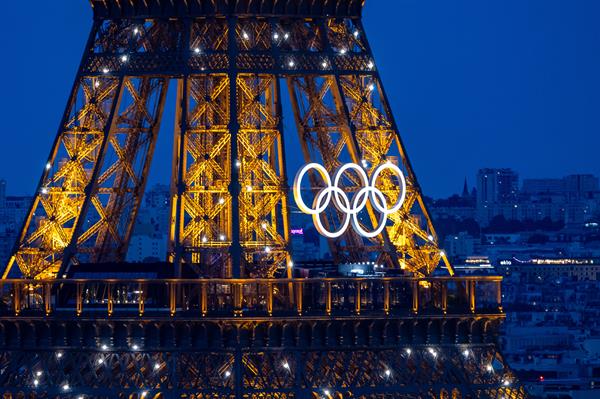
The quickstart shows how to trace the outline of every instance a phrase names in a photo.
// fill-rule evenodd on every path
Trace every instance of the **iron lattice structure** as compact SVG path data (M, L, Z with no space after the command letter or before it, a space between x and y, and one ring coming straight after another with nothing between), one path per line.
M94 23L68 103L31 208L0 285L0 387L3 397L168 398L220 399L469 398L521 399L527 396L495 347L495 334L502 318L500 278L429 277L441 261L454 274L439 245L416 178L404 149L361 22L362 0L92 0ZM400 167L407 179L406 199L379 236L366 240L350 229L329 244L336 263L369 261L407 271L403 277L368 279L351 278L295 279L290 275L289 192L284 146L283 107L289 102L305 161L322 163L331 175L341 165L352 161L368 171L390 162ZM122 265L146 183L169 86L173 81L177 84L176 122L173 146L168 264L174 266L174 280L70 279L81 265ZM384 172L376 184L390 204L399 196L398 180ZM322 220L327 227L339 226L344 216L332 206ZM378 220L377 212L368 207L359 221L369 231ZM346 193L356 193L360 183L355 176L346 176L340 185ZM195 280L182 280L182 266L198 274ZM323 186L317 175L309 175L313 191ZM11 278L18 267L23 279Z
M401 210L390 216L391 222L382 235L366 241L350 229L330 244L336 262L372 261L427 276L443 257L417 181L401 142L360 19L361 1L137 1L91 1L96 18L59 131L16 248L4 275L16 264L25 278L53 278L80 263L123 262L148 173L169 82L175 79L178 90L172 181L172 204L169 261L177 265L187 263L202 276L241 277L271 277L280 275L291 260L288 233L289 204L284 148L282 90L288 93L305 160L322 163L331 173L344 162L360 163L368 170L390 161L400 166L408 179L407 197ZM398 184L390 173L379 179L378 187L392 203L398 195ZM324 220L327 226L339 226L341 215L332 206ZM350 176L342 183L344 191L356 192L359 183ZM371 208L361 222L368 225L377 220ZM322 183L312 176L313 188Z
M496 335L502 319L500 277L390 277L384 278L129 280L62 279L58 280L3 280L0 307L0 393L5 398L205 398L342 399L346 398L451 399L526 399L526 393L496 348Z

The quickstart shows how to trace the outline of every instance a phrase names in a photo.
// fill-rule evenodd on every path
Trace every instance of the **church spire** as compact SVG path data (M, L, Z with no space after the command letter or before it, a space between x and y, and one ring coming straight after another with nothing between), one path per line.
M465 198L469 197L470 194L469 193L467 181L467 178L465 177L463 189L462 193L462 197Z

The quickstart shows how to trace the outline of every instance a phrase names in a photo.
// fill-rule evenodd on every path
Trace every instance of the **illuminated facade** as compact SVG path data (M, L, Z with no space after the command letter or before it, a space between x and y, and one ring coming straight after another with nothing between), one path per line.
M0 358L11 371L0 376L0 385L7 396L25 392L31 397L340 398L344 397L453 398L469 397L522 398L525 394L495 348L495 331L502 318L500 278L431 277L432 271L442 264L452 276L453 271L440 248L414 173L404 150L361 22L362 0L270 0L92 0L94 24L63 119L30 211L4 275L5 310L0 320ZM403 277L366 279L352 278L293 279L291 273L288 179L285 159L282 102L283 91L288 93L305 161L320 163L329 174L349 162L378 174L376 187L381 203L400 204L378 236L358 235L359 230L375 231L380 216L372 201L352 228L329 240L335 263L374 262L388 269L404 269ZM73 274L87 265L123 264L144 189L169 84L174 81L178 89L171 186L168 261L174 278L74 279ZM342 223L344 214L330 206L321 219L329 232ZM344 192L358 194L361 180L349 173L337 185ZM310 193L322 186L317 175L309 174ZM193 271L195 279L181 279L183 269ZM25 279L8 279L18 270Z

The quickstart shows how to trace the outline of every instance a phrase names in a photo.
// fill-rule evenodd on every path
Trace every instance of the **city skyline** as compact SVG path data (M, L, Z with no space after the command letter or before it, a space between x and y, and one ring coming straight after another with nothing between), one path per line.
M510 167L518 171L522 178L560 176L577 173L600 174L600 164L592 161L599 141L593 134L600 126L595 110L600 106L600 78L594 74L600 64L600 28L592 21L600 6L590 1L581 1L566 7L559 1L504 2L500 4L449 4L408 0L383 4L373 1L366 1L365 22L377 64L403 139L424 193L438 199L459 191L465 176L471 181L478 166ZM11 61L0 66L2 72L11 77L6 83L7 96L0 99L3 111L5 144L0 150L0 167L15 195L32 195L57 128L89 28L90 9L86 2L45 4L40 2L22 34L15 40L8 32L16 30L21 23L15 18L0 27L3 43ZM169 183L170 161L173 125L173 106L165 112L149 183ZM285 116L286 147L294 148L298 140L291 116ZM9 14L19 15L27 12L25 3L11 3L6 5ZM301 160L290 156L287 174L293 176ZM44 71L37 79L26 79L41 63ZM40 46L39 37L61 46ZM44 22L48 17L57 22L48 30ZM34 91L44 93L33 102L29 96ZM173 99L174 85L170 86L169 98ZM390 34L396 39L390 51ZM29 114L36 105L34 122Z

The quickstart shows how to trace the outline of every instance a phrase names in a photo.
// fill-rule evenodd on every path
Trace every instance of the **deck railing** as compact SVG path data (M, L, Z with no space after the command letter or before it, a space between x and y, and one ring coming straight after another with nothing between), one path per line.
M478 277L437 277L421 278L399 277L367 278L257 279L88 279L36 280L12 279L0 280L0 317L31 316L113 316L142 317L146 316L219 317L261 317L376 315L392 315L501 314L501 276Z

